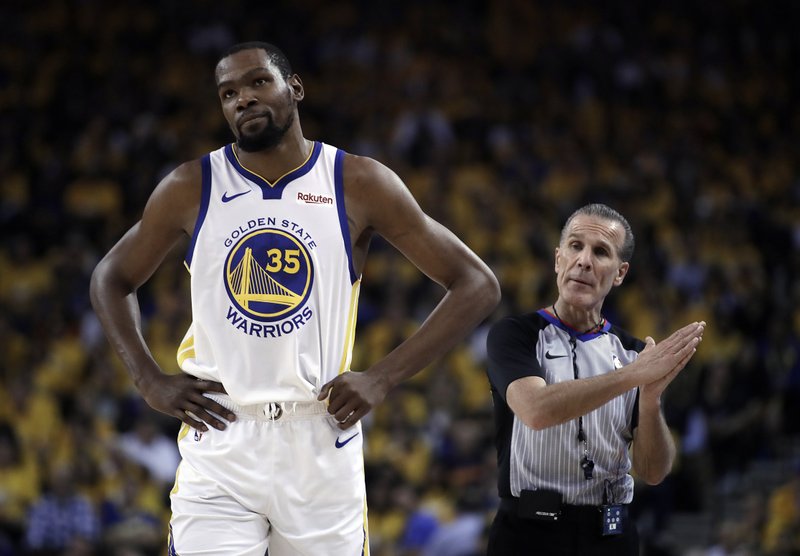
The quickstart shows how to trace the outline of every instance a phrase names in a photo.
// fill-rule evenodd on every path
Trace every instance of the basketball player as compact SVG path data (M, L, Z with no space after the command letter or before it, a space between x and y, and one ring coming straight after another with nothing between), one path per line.
M360 420L396 386L449 350L496 307L500 288L488 267L447 229L424 214L397 175L377 161L353 155L303 136L297 111L305 89L284 55L268 43L245 43L232 47L218 62L215 75L221 109L237 141L176 168L156 187L140 219L99 263L92 277L92 302L108 336L148 405L184 422L178 439L182 459L171 495L170 554L261 555L354 555L369 554ZM361 274L372 234L380 234L447 293L414 335L367 370L349 373ZM184 236L191 238L185 261L191 275L192 323L178 351L179 375L159 369L142 337L136 291L150 277L176 243Z

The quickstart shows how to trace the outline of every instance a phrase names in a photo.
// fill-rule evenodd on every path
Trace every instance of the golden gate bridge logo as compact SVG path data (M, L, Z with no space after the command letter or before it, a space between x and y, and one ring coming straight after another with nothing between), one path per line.
M310 292L313 274L308 253L304 245L295 237L281 230L273 229L262 229L253 232L244 237L236 244L228 255L225 267L225 279L228 295L238 309L248 316L261 321L270 321L286 317L297 310L304 302Z

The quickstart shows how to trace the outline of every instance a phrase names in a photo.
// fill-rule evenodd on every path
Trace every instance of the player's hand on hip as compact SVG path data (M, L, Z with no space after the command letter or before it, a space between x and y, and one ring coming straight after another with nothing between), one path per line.
M338 376L323 386L318 397L320 401L328 399L328 411L337 420L340 429L345 430L351 427L363 417L374 407L383 401L388 391L384 381L375 373L365 372L347 372Z
M219 430L224 430L227 425L220 417L232 421L236 420L235 414L217 402L205 396L204 393L226 393L222 383L206 380L201 380L186 374L181 373L174 375L161 374L155 379L150 381L142 390L142 394L146 402L154 409L171 416L175 417L192 427L201 431L207 431L209 425Z

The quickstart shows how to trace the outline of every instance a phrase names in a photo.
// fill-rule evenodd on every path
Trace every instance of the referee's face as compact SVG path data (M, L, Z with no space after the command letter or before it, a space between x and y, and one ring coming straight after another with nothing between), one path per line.
M620 285L628 271L629 263L621 261L619 251L624 242L625 231L619 223L594 216L578 215L572 220L563 241L555 251L555 270L557 274L557 284L560 298L574 307L586 310L599 309L612 287Z

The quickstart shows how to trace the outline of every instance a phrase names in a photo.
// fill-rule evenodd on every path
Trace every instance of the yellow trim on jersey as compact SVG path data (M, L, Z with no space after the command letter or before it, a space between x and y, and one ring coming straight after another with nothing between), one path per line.
M178 352L182 351L189 347L193 347L194 343L194 339L193 335L189 335L191 336L186 337L181 343L178 349Z
M231 151L239 164L245 169L249 172L256 176L260 178L272 188L277 183L284 177L289 174L297 170L302 167L309 161L313 154L315 149L315 144L312 144L312 148L311 148L309 153L305 160L297 167L287 172L278 178L272 183L261 175L247 167L242 163L238 156L236 145L233 145Z
M180 464L176 470L175 475L174 485L170 492L170 494L174 494L178 492L178 484L180 469ZM183 428L187 428L187 433L189 428L188 425L184 424L181 429L181 432L183 432ZM185 436L185 434L182 435Z
M177 357L178 365L181 366L186 359L195 357L194 340L194 336L189 336L183 340L178 349L176 357Z
M346 324L347 329L340 367L338 373L340 375L349 369L355 337L355 332L357 316L357 310L360 287L361 280L359 278L353 285L351 295L351 301Z
M183 352L178 355L178 365L181 366L186 359L195 358L196 354L194 348L191 348Z
M191 270L189 266L185 260L183 262L184 266L189 274L191 275Z
M363 528L365 537L364 538L364 544L362 548L362 552L363 556L370 556L369 536L369 532L367 512L367 500L365 496L363 507Z

